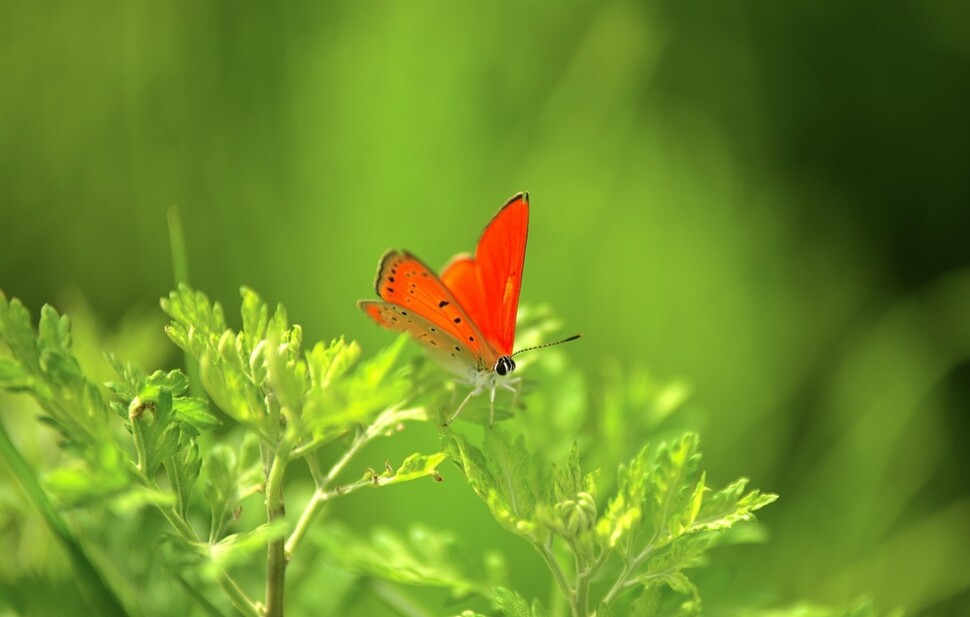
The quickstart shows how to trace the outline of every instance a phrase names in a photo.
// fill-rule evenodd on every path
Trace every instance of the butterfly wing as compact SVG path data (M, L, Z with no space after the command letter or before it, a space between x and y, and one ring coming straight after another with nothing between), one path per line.
M462 377L468 377L467 370L476 366L478 359L469 348L451 334L440 329L431 322L413 311L409 311L395 304L379 301L359 301L358 306L378 324L389 329L409 334L413 339L428 349L450 371Z
M487 343L477 325L438 277L420 260L406 251L390 250L382 257L375 283L376 290L384 303L360 302L361 308L380 325L408 333L427 347L433 348L447 344L449 349L455 349L455 358L462 358L480 370L492 369L498 356Z
M457 257L442 271L441 281L480 329L489 345L500 355L511 354L514 341L517 309L521 285L528 229L529 207L528 193L523 192L512 197L486 227L479 241L474 258L465 254Z

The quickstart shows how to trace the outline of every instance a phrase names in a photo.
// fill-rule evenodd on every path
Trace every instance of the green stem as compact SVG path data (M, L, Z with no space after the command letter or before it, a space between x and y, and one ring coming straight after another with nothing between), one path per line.
M285 541L282 537L271 541L268 546L267 553L267 573L266 596L264 613L265 617L283 617L286 560ZM287 458L287 452L275 452L267 478L266 495L267 521L271 524L285 516L282 487Z
M132 431L132 436L134 448L136 455L136 467L138 472L144 477L148 477L147 462L147 448L144 433L144 414L148 408L149 403L143 403L137 398L132 401L129 407L129 420Z
M578 615L574 591L569 584L563 571L551 550L551 539L548 547L543 544L533 544L547 564L563 596L567 598L571 606L574 617Z
M294 529L285 544L285 554L288 560L292 556L308 530L310 525L324 503L335 496L345 494L366 485L366 483L356 483L349 487L332 491L326 489L333 484L339 474L366 443L370 441L377 433L369 428L357 436L349 448L330 470L327 475L322 477L312 453L308 454L306 459L317 486L316 490L302 512Z
M576 580L574 607L574 613L581 617L587 617L589 613L588 602L589 589L592 572L591 568L584 568L578 547L574 541L570 540L569 544L575 560Z
M260 613L255 604L239 586L233 578L226 571L219 574L218 582L220 587L229 599L233 606L242 613L245 617L261 617Z
M295 550L301 542L317 514L327 502L336 497L346 495L361 489L373 486L373 481L365 478L348 485L331 490L317 489L311 497L303 511L285 545L285 552L287 560L291 559Z
M325 484L325 478L323 475L318 462L316 456L311 453L305 459L312 478L313 478L316 488L319 489L323 488Z
M383 580L371 579L369 583L370 590L380 601L397 614L406 617L431 617L432 613L415 603L415 601L406 595L399 589Z
M51 532L68 554L73 568L73 573L86 592L86 596L100 615L124 616L129 615L119 596L106 581L98 568L88 556L84 547L55 507L46 493L36 479L35 472L10 439L2 422L0 422L0 457L6 462L11 474L19 483L26 497L39 512ZM8 486L5 479L4 484L5 491Z
M235 608L236 608L247 617L261 617L254 603L231 576L225 570L219 573L218 581L219 585ZM198 545L199 540L194 530L190 525L178 512L175 508L169 506L158 508L162 515L185 541ZM142 483L151 488L158 490L157 484L147 478L141 477Z

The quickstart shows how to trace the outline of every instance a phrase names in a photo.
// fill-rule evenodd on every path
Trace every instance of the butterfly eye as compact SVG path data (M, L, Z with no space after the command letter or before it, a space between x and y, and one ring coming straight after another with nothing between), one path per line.
M501 356L497 361L494 370L500 376L504 376L514 371L515 369L515 363L509 356Z

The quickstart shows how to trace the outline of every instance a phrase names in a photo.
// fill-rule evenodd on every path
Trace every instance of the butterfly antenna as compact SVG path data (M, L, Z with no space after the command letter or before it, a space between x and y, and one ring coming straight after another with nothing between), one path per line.
M529 351L549 347L558 345L576 340L582 337L582 334L576 334L561 340L547 343L546 343L516 351L510 355L513 356Z

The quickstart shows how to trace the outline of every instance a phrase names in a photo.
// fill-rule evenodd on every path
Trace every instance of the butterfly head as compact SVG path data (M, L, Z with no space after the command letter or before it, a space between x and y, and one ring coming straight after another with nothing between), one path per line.
M496 374L500 376L505 376L510 374L514 371L516 367L515 363L510 356L505 355L500 357L499 357L493 369Z

